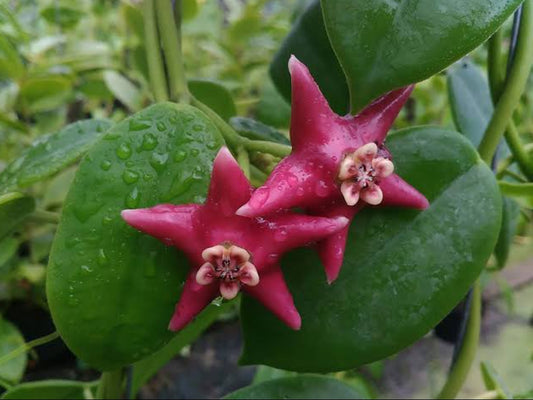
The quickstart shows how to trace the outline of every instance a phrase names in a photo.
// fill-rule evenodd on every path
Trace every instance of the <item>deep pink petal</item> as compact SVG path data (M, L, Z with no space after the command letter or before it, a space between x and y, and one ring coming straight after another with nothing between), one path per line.
M383 193L383 202L379 205L390 206L396 206L420 209L425 209L429 207L429 203L425 196L423 195L396 174L393 174L379 182L379 185Z
M354 118L354 122L358 127L358 134L362 135L366 138L366 142L375 142L381 145L400 111L414 89L414 84L406 87L389 92L376 100L368 106Z
M131 226L141 231L157 238L167 245L174 245L183 250L187 250L191 247L187 245L194 241L195 234L192 222L192 214L202 206L194 204L182 205L162 204L157 206L149 208L124 210L121 213L122 218Z
M279 163L269 177L264 185L255 191L248 202L237 211L238 215L250 217L263 217L276 212L298 206L308 207L316 204L320 204L340 194L335 178L338 171L335 164L324 161L310 159L305 155L290 155Z
M233 215L237 209L247 202L250 197L251 191L251 186L237 162L226 147L222 147L214 161L210 187L208 193L206 205L210 208L219 211L225 216Z
M193 269L186 280L180 299L176 305L174 313L169 324L169 329L172 331L177 331L182 329L214 299L219 296L219 286L216 281L213 284L204 286L200 285L196 282L196 270Z
M301 318L294 304L292 296L286 284L280 267L277 265L271 268L268 272L260 275L260 281L258 285L252 287L244 285L243 290L255 298L287 325L292 329L299 330L301 326Z
M292 97L291 104L291 127L290 132L292 145L296 152L301 148L307 146L311 142L318 143L322 143L328 140L329 131L325 127L332 126L332 122L339 117L332 111L307 67L302 63L293 55L289 61L289 69L291 76Z

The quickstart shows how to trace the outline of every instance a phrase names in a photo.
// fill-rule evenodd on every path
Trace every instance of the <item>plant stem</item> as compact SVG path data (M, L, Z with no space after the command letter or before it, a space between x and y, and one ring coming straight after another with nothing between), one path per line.
M513 183L505 181L498 181L498 184L502 193L511 196L517 196L530 197L533 193L533 183Z
M237 151L237 160L239 165L243 171L246 177L246 178L250 179L250 163L249 156L247 150L243 147L239 147Z
M468 375L471 366L474 360L478 345L479 339L481 320L481 291L479 279L474 284L472 292L470 311L463 344L458 355L457 359L448 376L446 383L437 397L439 399L453 399L456 397Z
M492 117L479 148L479 152L482 159L490 165L492 158L496 151L500 140L503 135L506 128L511 120L513 113L525 88L531 67L533 63L533 47L529 45L529 41L533 36L533 0L525 0L523 7L519 37L517 45L515 59L510 71L505 87L502 92L495 109Z
M243 138L244 144L247 150L252 151L256 151L273 155L282 158L286 157L290 154L292 149L291 146L285 145L278 143L266 141L259 141Z
M59 218L60 218L58 213L42 210L36 210L32 213L28 217L31 221L41 223L45 223L58 224L59 222Z
M155 11L155 0L143 0L143 17L145 37L145 46L149 73L149 77L156 102L166 101L169 98L167 85L163 63L162 59L158 33L157 29Z
M0 366L7 362L15 358L21 354L29 351L35 347L48 343L58 338L59 338L59 333L56 331L52 333L42 337L38 338L26 343L0 358Z
M123 369L118 369L118 370L103 372L101 376L99 386L98 386L96 398L101 399L119 399L123 398L123 393L124 373Z
M497 104L504 86L506 73L503 67L503 62L501 53L503 33L501 29L492 36L489 42L488 59L488 72L491 95L494 103ZM533 161L530 157L521 140L517 129L511 116L505 134L505 138L510 149L522 172L529 180L533 180ZM516 51L516 46L511 48L509 55L509 62L514 59ZM508 70L512 70L512 64L509 64ZM515 36L513 42L517 42Z
M189 102L189 96L181 51L180 36L177 30L178 25L174 20L174 13L172 7L171 0L155 0L155 7L158 26L166 64L170 87L170 96L171 100L185 102ZM178 0L177 7L182 3Z

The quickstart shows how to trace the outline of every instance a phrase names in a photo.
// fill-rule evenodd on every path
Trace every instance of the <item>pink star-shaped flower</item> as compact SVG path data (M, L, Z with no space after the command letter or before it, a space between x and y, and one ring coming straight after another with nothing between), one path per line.
M255 190L249 202L238 209L237 214L250 217L272 214L283 208L301 207L312 214L331 217L344 216L352 220L357 212L366 204L410 207L424 210L429 204L425 197L395 174L390 154L384 146L386 136L397 115L412 91L413 86L395 90L378 99L357 115L339 116L332 111L306 66L292 56L289 62L292 83L291 154L280 162L263 186ZM325 267L327 278L330 283L336 279L341 269L348 230L348 227L320 242L317 247L321 259Z
M214 161L210 187L205 204L172 205L166 204L144 209L124 210L122 216L126 222L135 228L159 239L168 245L172 245L183 251L190 261L191 269L168 329L177 331L186 325L215 298L220 295L228 299L235 297L240 289L257 299L292 329L300 329L301 319L285 282L279 263L280 257L289 250L320 240L345 228L349 221L344 216L331 218L308 216L285 211L269 218L249 218L236 215L235 211L250 199L252 188L235 160L226 148L222 148Z

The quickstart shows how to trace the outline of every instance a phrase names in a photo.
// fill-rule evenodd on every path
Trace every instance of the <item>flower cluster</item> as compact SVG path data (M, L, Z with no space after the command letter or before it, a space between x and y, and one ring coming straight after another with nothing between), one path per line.
M394 173L394 164L384 142L387 132L413 89L409 87L391 92L377 100L356 116L339 116L332 111L305 65L292 56L289 62L292 85L291 154L280 162L263 186L254 190L227 148L222 148L214 161L211 181L206 202L202 205L159 205L148 209L125 210L121 214L128 224L182 250L188 258L192 266L169 326L174 331L181 329L216 297L233 298L242 290L259 301L292 329L300 329L301 319L283 277L279 264L280 257L287 251L313 243L319 253L329 284L337 278L342 265L349 224L357 212L367 205L373 206L390 205L426 209L429 204L425 197ZM290 211L295 207L303 209L305 214Z

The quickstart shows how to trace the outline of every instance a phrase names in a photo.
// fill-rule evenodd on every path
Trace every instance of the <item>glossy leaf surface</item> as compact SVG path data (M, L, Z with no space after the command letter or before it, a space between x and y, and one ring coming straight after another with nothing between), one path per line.
M376 0L372 1L358 0L321 0L325 24L331 44L347 77L353 111L360 110L374 99L390 90L423 80L442 70L487 40L511 14L521 1L517 0L450 0L446 1L424 0Z
M0 239L1 239L13 230L27 216L35 210L35 201L32 197L19 193L14 192L0 195Z
M314 0L306 7L304 11L295 22L289 34L276 54L270 66L270 74L276 87L289 103L291 99L291 90L290 77L287 65L292 53L308 67L334 111L342 115L348 111L349 94L344 74L331 47L324 24L319 0Z
M53 175L77 160L89 150L94 144L109 128L113 124L106 120L94 120L90 119L77 122L67 126L57 133L43 137L37 141L18 158L11 163L0 175L0 193L17 187L22 188Z
M241 135L253 140L263 140L275 142L288 145L290 144L288 137L274 128L270 126L250 118L242 117L232 117L230 121L231 126Z
M63 380L42 380L40 381L24 383L16 386L10 389L2 395L1 399L46 399L69 400L93 398L97 382L82 382Z
M224 397L227 399L357 399L364 398L355 389L345 383L333 378L317 375L301 375L293 377L282 378L266 381L240 389Z
M24 345L24 338L17 328L12 324L6 320L0 319L0 358L6 355ZM25 368L26 368L27 356L25 352L24 352L2 364L0 364L0 379L11 384L16 384L22 379Z
M220 83L215 81L203 79L196 79L192 80L188 80L188 87L192 94L194 96L203 103L208 106L226 121L237 114L236 107L230 92Z
M356 216L352 224L341 274L335 283L328 287L318 258L312 250L298 250L286 256L281 264L302 319L302 329L298 332L291 331L262 310L261 306L245 296L241 309L246 346L241 361L246 364L264 364L288 370L323 372L348 369L389 356L419 339L440 321L463 297L484 266L495 245L501 222L501 197L493 175L467 140L456 132L427 127L402 130L390 135L387 142L394 159L397 173L424 194L430 202L430 208L422 212L395 208L366 209Z
M186 203L204 201L213 159L222 142L216 129L203 113L190 106L161 103L144 110L114 126L91 150L81 164L66 199L61 219L52 248L47 277L47 296L55 325L66 343L76 355L94 367L105 370L127 365L146 357L166 344L173 336L167 328L175 303L179 297L181 284L187 271L186 259L174 249L129 227L120 216L121 209L148 207L161 203Z

